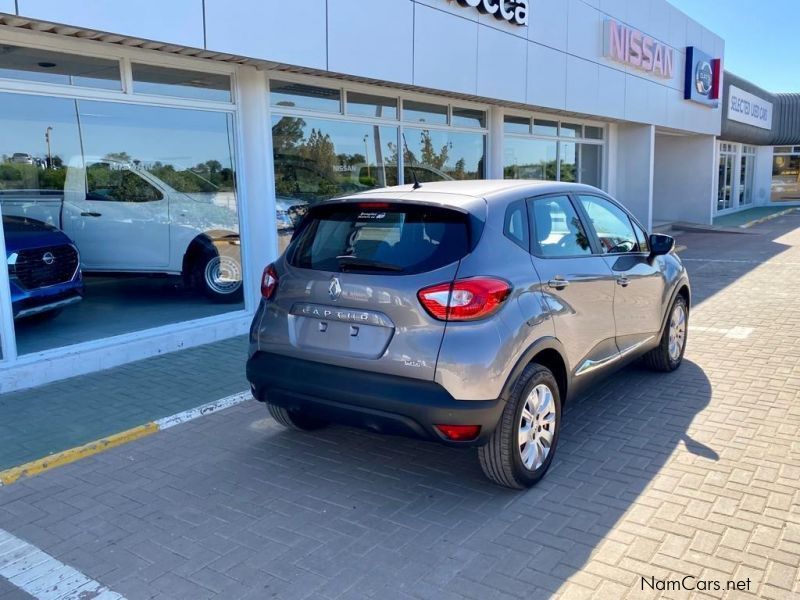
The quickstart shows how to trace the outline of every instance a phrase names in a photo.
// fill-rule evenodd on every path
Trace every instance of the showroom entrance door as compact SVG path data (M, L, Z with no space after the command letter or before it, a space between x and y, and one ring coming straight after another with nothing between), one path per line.
M716 214L724 214L752 206L754 197L754 183L756 152L754 146L724 142L720 142L718 148L718 168Z

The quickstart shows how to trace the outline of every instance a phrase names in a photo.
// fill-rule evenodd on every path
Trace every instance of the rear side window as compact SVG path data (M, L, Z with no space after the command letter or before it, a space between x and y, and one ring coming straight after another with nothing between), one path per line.
M468 220L466 215L453 210L415 205L395 205L388 203L351 203L316 207L312 209L290 252L289 261L295 267L336 272L371 272L392 275L414 274L433 270L461 259L469 250Z
M527 216L525 200L512 203L506 210L504 226L504 235L525 250L529 251Z
M529 212L532 223L533 241L532 248L535 255L546 258L572 257L591 254L591 247L583 225L568 196L564 195L533 198L529 203Z

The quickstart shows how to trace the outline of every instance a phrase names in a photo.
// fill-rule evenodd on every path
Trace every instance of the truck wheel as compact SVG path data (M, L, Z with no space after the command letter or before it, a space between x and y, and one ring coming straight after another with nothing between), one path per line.
M561 418L561 403L558 385L551 371L539 363L529 364L516 381L497 426L487 444L478 449L480 464L486 476L499 485L515 489L523 489L533 485L544 476L553 459L559 435Z
M687 339L689 310L686 301L682 295L678 295L673 303L659 346L644 355L643 359L645 364L651 369L663 372L671 372L679 367L683 359Z
M300 431L311 431L323 428L329 424L326 421L309 416L297 411L290 411L282 407L266 402L268 410L275 421L289 429Z
M207 251L201 255L195 266L194 280L203 292L213 303L230 303L241 302L243 298L242 279L242 270L240 261L233 257L222 255L217 252Z

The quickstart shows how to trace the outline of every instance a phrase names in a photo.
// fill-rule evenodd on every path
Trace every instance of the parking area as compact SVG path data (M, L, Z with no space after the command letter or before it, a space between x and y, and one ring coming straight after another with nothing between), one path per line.
M263 406L252 401L0 489L0 527L127 598L403 598L407 599L492 598L797 598L800 594L800 313L800 216L796 213L770 220L741 234L682 233L677 239L694 284L687 356L679 371L663 376L633 365L567 406L556 461L545 479L524 494L493 486L483 476L474 453L336 427L306 435L285 431L269 418ZM29 597L0 576L0 599Z

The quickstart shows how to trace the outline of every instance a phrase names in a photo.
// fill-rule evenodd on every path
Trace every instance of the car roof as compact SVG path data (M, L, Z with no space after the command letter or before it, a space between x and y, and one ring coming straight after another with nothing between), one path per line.
M342 202L372 200L395 200L439 205L473 212L477 205L487 203L506 198L510 195L516 197L528 195L533 196L554 193L585 192L604 193L593 186L572 183L536 180L493 180L459 180L422 183L416 190L413 185L396 186L375 189L325 202Z

